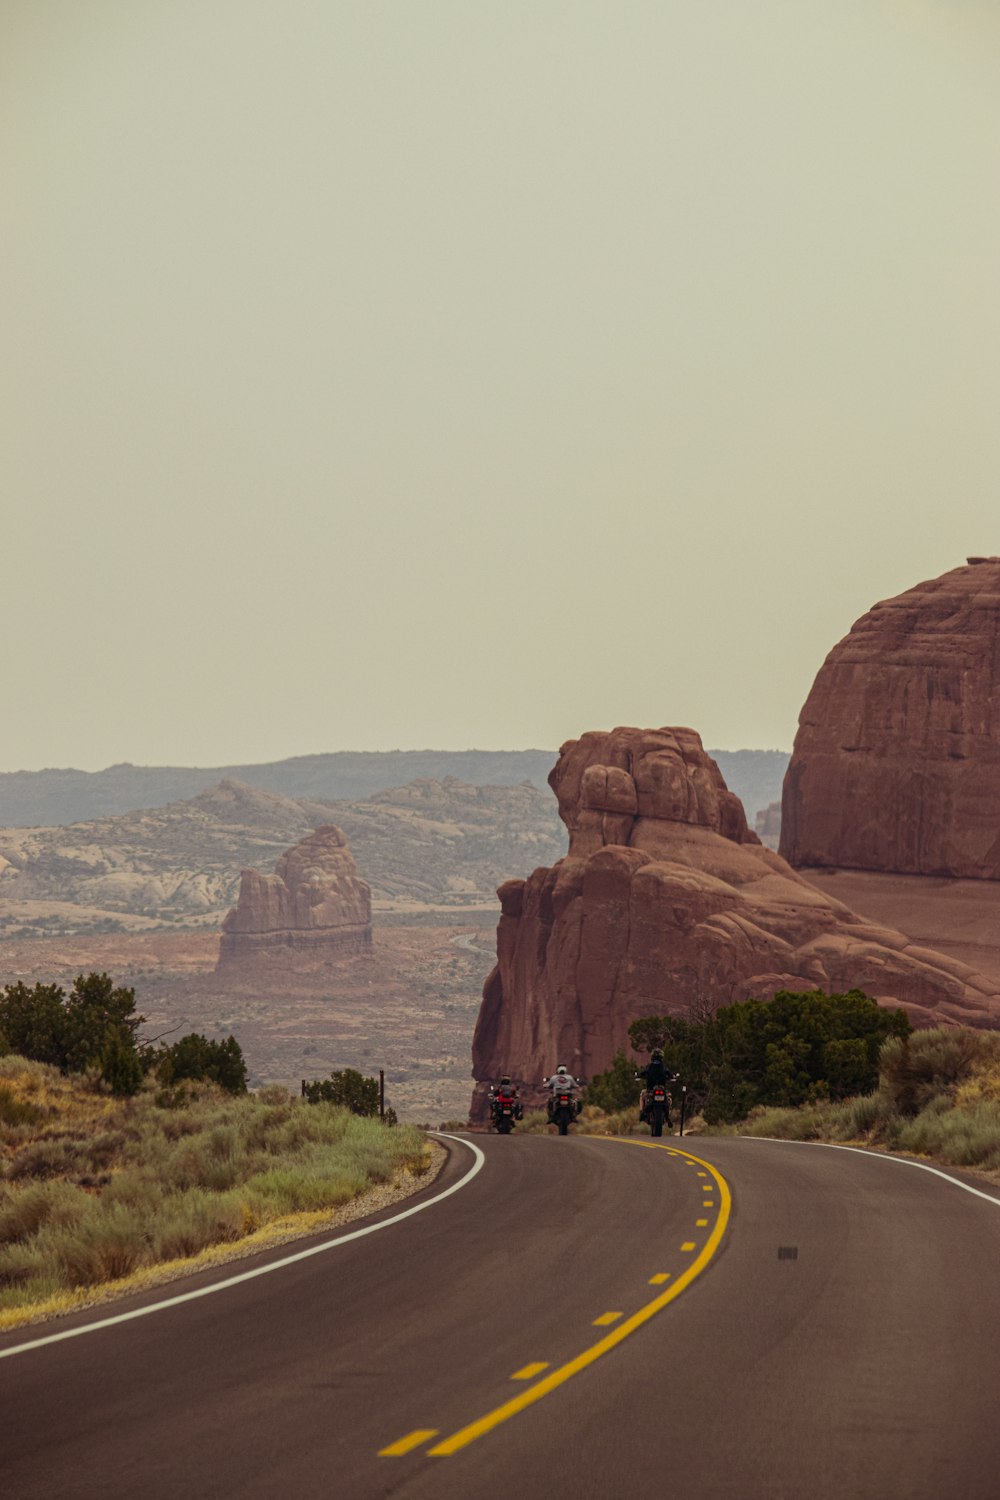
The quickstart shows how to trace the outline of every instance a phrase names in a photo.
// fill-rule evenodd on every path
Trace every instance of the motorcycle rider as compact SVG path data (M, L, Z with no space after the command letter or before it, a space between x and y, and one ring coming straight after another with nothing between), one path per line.
M498 1085L491 1085L489 1091L489 1102L491 1114L495 1116L498 1104L503 1097L511 1099L513 1103L513 1117L517 1120L523 1119L523 1109L517 1088L513 1086L510 1075L503 1074Z
M648 1107L654 1085L662 1085L666 1092L666 1102L667 1106L666 1121L668 1129L672 1126L670 1111L670 1097L668 1085L676 1076L669 1073L664 1062L662 1048L653 1048L649 1064L643 1069L637 1070L636 1077L642 1079L645 1085L640 1098L640 1119L645 1121L648 1117Z
M555 1099L558 1093L569 1093L574 1104L575 1113L579 1114L582 1107L582 1101L576 1100L574 1096L581 1084L568 1071L565 1065L558 1065L556 1071L547 1079L543 1080L543 1086L549 1090L549 1098L547 1102L548 1119L552 1120Z

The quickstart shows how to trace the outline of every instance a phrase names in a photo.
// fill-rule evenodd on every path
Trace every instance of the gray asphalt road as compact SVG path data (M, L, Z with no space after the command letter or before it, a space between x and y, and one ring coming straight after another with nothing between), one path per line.
M925 1172L856 1153L757 1141L683 1141L701 1162L648 1143L515 1136L478 1138L487 1165L466 1187L401 1223L226 1291L0 1361L0 1490L6 1500L48 1497L397 1496L461 1500L499 1487L522 1500L635 1496L647 1486L695 1500L931 1500L995 1500L1000 1493L1000 1425L994 1416L1000 1369L1000 1320L995 1283L1000 1237L1000 1209ZM456 1145L445 1184L466 1172L470 1157ZM0 1354L26 1339L25 1333L0 1338Z

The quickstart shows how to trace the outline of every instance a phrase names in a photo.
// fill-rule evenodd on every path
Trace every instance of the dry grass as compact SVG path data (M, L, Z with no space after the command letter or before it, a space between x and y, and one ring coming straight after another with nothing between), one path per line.
M0 1059L0 1082L6 1101L0 1123L0 1319L48 1304L107 1284L119 1284L153 1267L191 1260L216 1247L235 1246L272 1227L298 1225L301 1233L377 1185L411 1183L428 1169L431 1160L424 1137L412 1127L388 1128L328 1105L309 1105L278 1088L235 1099L206 1084L168 1095L149 1090L126 1102L104 1097L47 1067L8 1057Z

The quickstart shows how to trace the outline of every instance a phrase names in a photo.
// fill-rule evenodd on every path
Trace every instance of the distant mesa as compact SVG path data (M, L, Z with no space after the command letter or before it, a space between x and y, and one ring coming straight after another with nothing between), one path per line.
M541 1078L559 1062L586 1078L608 1066L634 1018L771 995L779 989L843 991L859 987L888 1005L903 1004L916 1020L987 1022L1000 1003L998 986L955 960L916 946L899 931L872 923L813 887L748 829L743 809L693 730L620 728L567 741L549 778L570 836L569 854L553 866L501 885L496 965L486 983L473 1045L474 1113L482 1113L485 1085L504 1071L514 1072L529 1099Z
M970 557L966 564L874 606L830 652L805 703L783 790L780 851L796 868L827 867L889 873L1000 880L1000 557Z
M329 823L313 831L279 857L274 875L265 875L254 869L242 871L238 902L222 922L219 966L271 951L294 949L324 950L337 954L359 953L371 949L371 888L360 877L342 831Z

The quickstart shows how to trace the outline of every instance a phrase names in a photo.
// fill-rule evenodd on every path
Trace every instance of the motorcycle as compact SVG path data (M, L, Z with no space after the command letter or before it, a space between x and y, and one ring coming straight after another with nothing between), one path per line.
M664 1123L670 1126L670 1096L664 1084L656 1083L647 1092L644 1114L650 1126L651 1136L662 1138Z
M500 1092L492 1100L491 1109L492 1123L497 1132L501 1134L508 1134L512 1132L516 1120L522 1118L522 1108L520 1103L512 1093Z
M582 1101L574 1101L572 1093L567 1090L554 1093L550 1117L551 1121L557 1125L559 1135L564 1136L568 1134L569 1125L575 1120L582 1107Z

